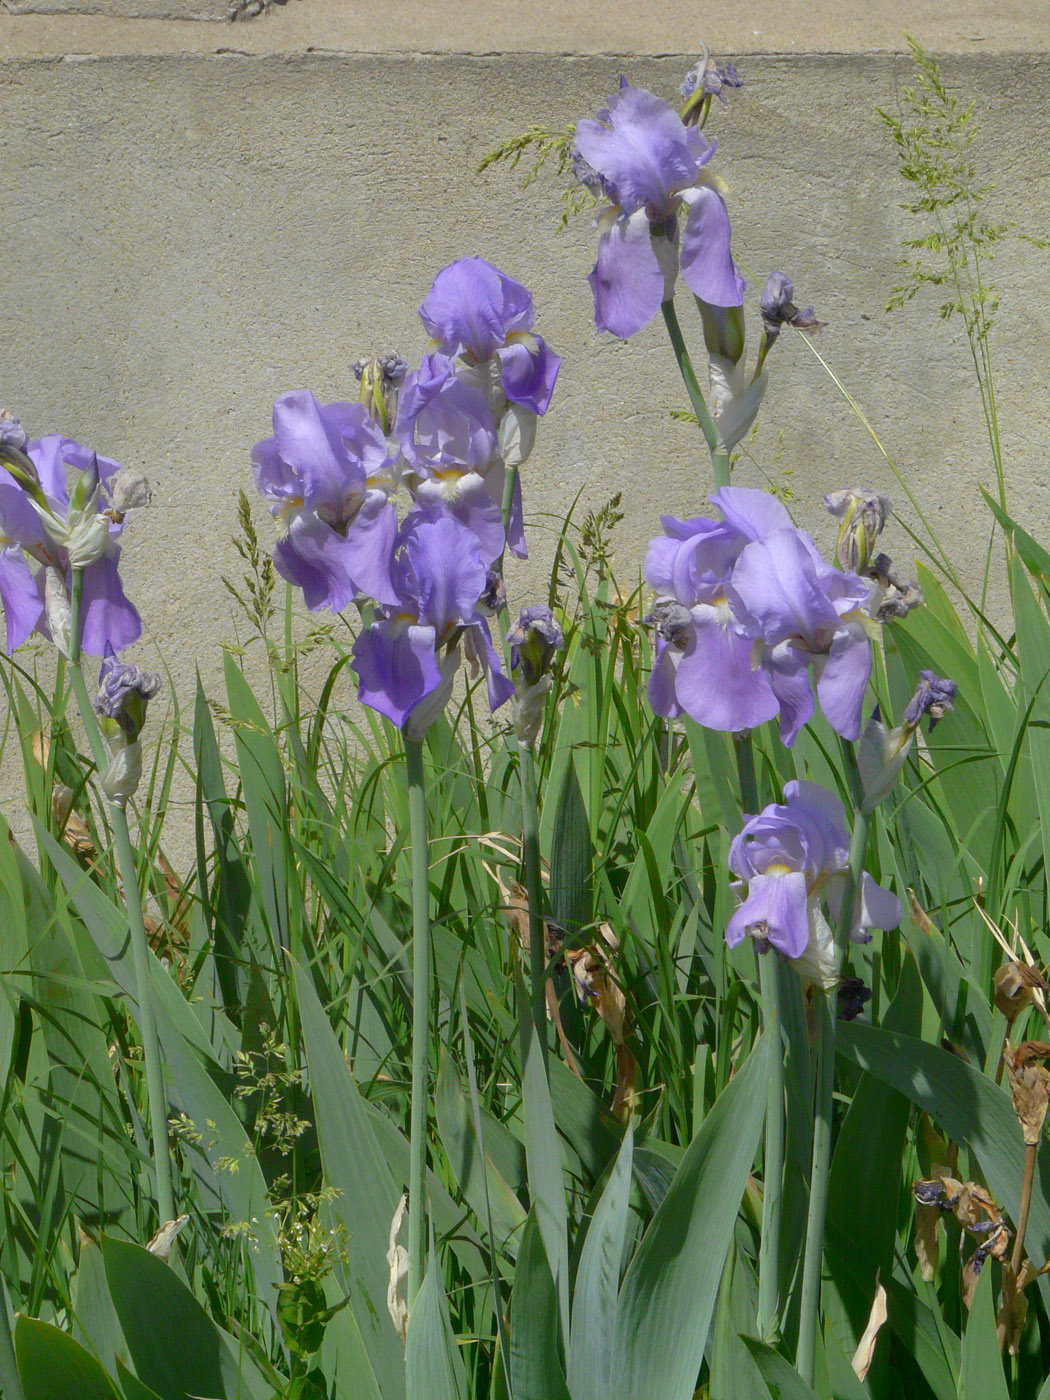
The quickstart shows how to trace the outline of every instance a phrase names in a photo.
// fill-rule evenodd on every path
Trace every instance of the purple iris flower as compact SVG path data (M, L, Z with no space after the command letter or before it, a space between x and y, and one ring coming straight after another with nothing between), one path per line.
M859 738L862 703L872 666L865 608L871 593L870 581L834 569L823 560L810 537L793 526L784 507L765 492L729 487L710 497L724 518L683 521L663 516L665 537L652 540L645 562L645 578L657 591L657 653L648 691L654 712L671 718L684 712L708 728L736 731L751 728L779 714L782 739L789 747L814 711L813 678L822 709L835 731L849 739Z
M815 783L792 781L785 786L783 804L770 804L759 815L750 817L730 847L729 866L740 882L733 887L741 902L726 928L727 945L735 948L748 934L792 959L807 978L827 987L837 980L838 965L832 932L822 906L825 902L833 920L839 918L848 863L849 839L843 806L837 797ZM872 928L891 929L898 926L902 913L900 901L863 871L851 919L850 936L854 941L867 942Z
M620 90L596 119L583 119L577 126L575 141L585 182L598 186L611 205L597 219L601 233L597 261L589 279L594 297L596 326L626 338L645 326L672 295L678 269L693 293L714 306L738 306L742 303L744 282L737 274L730 249L730 220L722 198L708 181L704 168L716 148L696 126L686 127L672 107L648 91L629 86L622 78Z
M520 479L516 480L509 525L509 537L503 532L502 501L506 467L500 452L495 419L483 389L456 371L455 361L438 351L424 356L420 369L407 375L401 388L395 430L402 457L410 472L414 496L421 507L442 506L476 535L486 565L500 558L507 543L515 554L525 558Z
M308 609L342 610L360 593L384 603L394 603L397 596L390 579L389 558L397 528L396 512L388 497L395 487L394 460L381 429L361 404L337 403L321 406L310 391L294 391L280 396L273 408L274 436L256 444L251 453L258 490L271 504L271 512L283 532L274 550L275 569L292 585L302 588Z
M103 655L109 647L118 652L138 639L142 630L139 614L124 593L118 571L124 516L114 505L111 489L121 467L70 439L58 434L27 442L22 460L0 459L0 601L4 607L9 655L36 629L64 648L69 640L60 634L67 622L74 567L82 577L81 646L86 654ZM34 574L30 561L44 566ZM72 491L66 482L71 468Z
M379 607L377 619L354 641L352 666L359 678L359 700L385 715L411 738L420 738L446 704L462 655L486 672L490 706L494 711L514 694L514 686L504 674L479 602L487 586L487 572L478 539L467 527L439 507L413 510L405 519L394 546L391 575L398 601L393 605Z
M526 288L480 257L460 259L438 273L419 313L437 348L446 356L463 356L469 366L496 360L504 398L542 416L548 409L561 360L532 329L534 318L532 297Z

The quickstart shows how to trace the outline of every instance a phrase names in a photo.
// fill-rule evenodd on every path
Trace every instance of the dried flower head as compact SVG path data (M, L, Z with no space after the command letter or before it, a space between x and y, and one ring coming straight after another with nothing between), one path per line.
M1007 1047L1004 1053L1005 1068L1015 1110L1026 1146L1038 1144L1050 1101L1050 1073L1040 1061L1050 1058L1050 1044L1045 1042L1025 1041L1012 1051Z

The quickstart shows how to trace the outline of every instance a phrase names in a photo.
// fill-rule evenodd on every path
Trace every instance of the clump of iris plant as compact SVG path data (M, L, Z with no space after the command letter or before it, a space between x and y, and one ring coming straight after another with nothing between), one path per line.
M696 125L687 126L671 106L647 90L632 87L621 77L620 89L596 118L580 120L575 135L577 178L607 203L597 219L600 235L597 262L589 278L593 294L597 329L626 338L643 328L672 296L679 271L690 289L705 302L721 307L740 306L745 288L732 259L730 216L707 168L716 147Z
M657 591L657 652L648 689L654 712L670 719L684 713L709 728L740 732L779 715L781 738L790 746L814 712L816 700L835 731L850 741L860 736L863 700L871 669L868 605L873 586L867 579L835 569L823 559L811 538L793 525L784 506L767 492L726 486L710 498L722 515L685 520L663 516L664 535L651 541L645 563L645 579Z
M728 946L735 947L748 936L755 940L761 952L773 948L791 961L805 980L827 990L838 982L839 962L825 909L838 921L847 878L850 840L843 806L836 796L815 783L795 781L784 786L784 804L772 804L748 819L730 847L729 865L738 882L732 888L741 902L725 930ZM903 914L899 900L862 871L850 920L849 935L856 942L869 941L872 929L896 929Z
M0 599L4 611L9 655L36 630L68 655L74 571L81 575L80 645L87 654L102 656L109 647L118 652L138 639L143 629L138 613L123 591L118 569L125 510L148 499L148 490L127 489L128 472L117 463L58 433L30 441L15 419L6 418L0 436Z
M364 611L366 625L353 649L360 697L414 739L440 714L462 658L485 672L493 709L514 693L491 642L487 618L502 602L501 562L506 549L526 555L519 468L531 452L537 419L549 406L561 361L533 329L534 307L528 290L482 258L465 258L440 271L419 310L433 346L414 371L394 354L355 363L361 402L321 405L308 390L284 394L274 405L274 434L251 451L256 482L281 530L273 556L278 573L303 592L308 608L340 611L353 603ZM407 512L399 525L396 500L407 489Z

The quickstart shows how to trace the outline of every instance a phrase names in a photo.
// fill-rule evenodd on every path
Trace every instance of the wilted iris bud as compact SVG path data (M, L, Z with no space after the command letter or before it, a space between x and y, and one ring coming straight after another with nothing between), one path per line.
M24 454L29 438L19 420L6 410L0 410L0 447L10 447Z
M490 567L486 574L485 588L479 598L478 605L479 610L489 616L496 616L507 607L507 598L505 582L501 572Z
M161 677L120 661L111 648L102 662L98 690L94 703L110 755L110 761L100 779L103 790L111 803L123 807L137 789L142 774L142 756L139 738L145 720L148 701L156 695L161 685Z
M860 1016L866 1003L871 1000L872 992L859 977L848 977L841 980L837 988L838 1020L851 1021Z
M871 611L876 620L883 623L902 618L913 609L924 604L924 594L917 582L908 581L894 569L891 559L884 553L878 553L871 561L867 574L879 585L879 592L872 600Z
M399 390L408 370L407 362L395 354L389 353L382 356L356 361L352 366L352 371L360 385L360 401L386 434L391 433L396 415Z
M121 662L111 650L104 659L100 670L99 687L94 703L95 711L104 722L103 727L107 734L118 730L130 742L137 740L145 721L147 704L159 691L162 679L158 674L144 672L130 663Z
M1009 1026L1026 1007L1032 1003L1036 991L1050 990L1046 982L1036 968L1012 959L998 968L993 976L995 1005L1005 1017Z
M760 299L760 308L766 335L767 344L772 344L779 335L782 325L789 324L800 330L817 330L826 325L817 318L813 306L800 310L793 301L794 291L792 280L782 272L774 271L769 274Z
M520 675L522 683L515 697L514 710L514 724L519 743L530 748L536 741L542 724L545 698L553 683L550 672L555 654L564 647L564 635L549 607L538 605L521 610L517 620L508 630L507 641L511 648L511 667Z
M836 559L845 572L868 573L875 543L892 511L892 502L886 497L862 488L849 488L830 493L824 497L824 504L829 513L840 521L836 550Z
M943 716L953 709L959 686L954 680L938 677L932 670L922 670L915 692L904 713L902 722L905 728L917 729L923 715L928 715L930 733Z
M723 89L739 89L744 85L734 64L719 65L704 45L703 51L697 62L687 73L680 86L680 92L686 102L681 114L682 121L689 125L702 122L709 107L711 97L717 97L724 106L729 102Z
M536 605L522 610L517 620L507 632L507 641L511 648L511 665L513 670L520 668L524 683L528 688L538 683L549 671L556 653L564 648L564 634L548 606Z
M883 722L877 706L862 733L857 755L864 793L863 811L870 813L893 789L904 763L923 715L929 714L931 731L939 720L951 709L958 690L958 684L950 679L937 677L932 671L923 670L920 674L915 693L905 710L901 724L890 731Z
M643 620L645 625L653 627L658 637L684 652L692 635L693 616L690 609L673 599L665 598L657 601L651 611Z

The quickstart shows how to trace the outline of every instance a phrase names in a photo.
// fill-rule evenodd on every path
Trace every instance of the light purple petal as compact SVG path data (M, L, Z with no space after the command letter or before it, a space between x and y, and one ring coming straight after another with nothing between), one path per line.
M3 608L6 630L6 650L9 655L26 640L36 627L43 613L43 604L38 584L22 551L17 548L0 549L0 602Z
M449 514L471 531L480 549L482 562L490 566L503 553L506 542L500 507L494 500L485 479L474 472L455 477L429 478L420 481L415 492L415 499L418 506L428 514Z
M676 681L677 669L683 653L664 639L658 639L648 683L648 699L654 714L666 718L676 718L683 713L676 697Z
M751 669L751 641L735 632L727 609L701 605L693 609L694 638L678 665L676 683L676 698L687 714L706 727L726 731L738 731L754 727L777 714L777 700L763 671Z
M396 606L399 600L391 578L392 554L398 526L395 508L382 491L369 490L360 510L348 528L344 542L347 570L357 593L365 595L378 603Z
M793 528L791 517L783 504L768 492L753 488L727 486L713 493L710 499L722 514L726 523L751 541L762 539L777 530Z
M83 569L83 604L82 649L87 655L104 656L108 646L117 652L138 640L143 629L138 612L125 595L118 572L119 548L114 546L112 552Z
M863 627L857 623L839 628L834 637L827 657L818 663L817 694L822 710L835 732L851 742L860 738L863 701L870 677L872 662L870 641Z
M22 487L14 483L0 467L0 544L5 536L26 548L43 546L53 553L55 548L50 543L41 523L40 518Z
M527 289L481 257L459 259L438 273L420 309L420 315L427 330L443 352L453 356L469 351L478 360L488 359L504 344L508 334L530 330L533 322L532 298Z
M795 529L775 530L763 539L754 541L743 550L734 568L729 595L735 610L743 623L771 647L794 636L819 645L822 633L831 636L839 624L838 614L819 585L811 556Z
M542 337L528 335L498 351L501 368L501 380L504 393L509 401L519 403L541 416L547 411L560 367L561 360L546 344Z
M418 600L418 620L433 627L440 643L451 626L474 621L479 599L486 585L486 566L482 560L478 540L469 529L451 516L431 511L412 511L403 523L400 540L407 576L410 580L411 596Z
M588 277L594 297L596 327L600 331L607 331L622 338L628 338L646 325L656 315L665 297L665 275L653 248L648 221L642 211L627 220L618 220L600 236L596 265Z
M63 516L69 504L69 495L66 483L66 473L64 447L69 440L58 434L52 434L38 440L30 441L27 446L27 453L35 465L45 495L53 502L59 505Z
M786 747L791 747L800 731L812 716L815 707L806 656L800 653L788 642L766 651L762 661L762 670L767 676L779 706L780 736Z
M442 674L435 655L435 629L430 626L406 623L404 619L377 621L358 636L352 647L352 668L359 677L359 700L388 717L397 727L402 727L413 709L428 695L442 685Z
M625 86L612 98L606 110L599 114L599 120L585 119L578 123L574 144L586 161L615 189L619 206L628 214L647 207L657 218L668 212L672 192L694 184L701 161L697 145L672 107L646 90Z
M308 509L328 508L339 513L349 492L364 490L366 472L362 465L347 453L343 437L360 431L367 414L361 404L338 403L322 406L310 391L293 391L283 395L275 402L273 412L274 438L279 454L296 469L304 502Z
M801 871L756 876L749 882L747 899L731 918L726 931L726 942L731 947L736 947L752 930L788 957L797 958L804 952L809 942L809 928L806 879Z
M437 352L423 358L420 371L407 374L399 394L395 434L405 459L416 472L427 475L452 468L484 472L498 452L496 426L482 390L458 378L452 361Z
M740 306L743 300L744 282L736 272L730 248L730 223L728 213L720 195L710 186L701 186L684 198L689 208L680 235L680 265L682 277L693 292L703 300L719 307Z
M902 917L902 906L896 895L877 884L868 872L864 871L861 878L860 897L855 911L851 936L856 941L867 941L867 931L871 929L890 930L898 927Z

